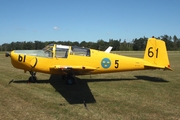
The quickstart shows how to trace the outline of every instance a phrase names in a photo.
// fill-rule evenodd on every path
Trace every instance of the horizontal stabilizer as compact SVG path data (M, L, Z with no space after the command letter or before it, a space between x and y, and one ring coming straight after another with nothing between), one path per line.
M109 46L105 51L106 53L110 53L113 47Z
M169 70L173 71L174 70L169 67L164 66L152 65L144 65L144 68L147 69L160 69Z

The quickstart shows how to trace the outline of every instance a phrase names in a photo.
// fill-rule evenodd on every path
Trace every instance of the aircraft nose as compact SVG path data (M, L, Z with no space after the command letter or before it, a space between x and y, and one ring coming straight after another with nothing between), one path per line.
M5 54L6 58L7 57L11 56L11 54L7 52Z

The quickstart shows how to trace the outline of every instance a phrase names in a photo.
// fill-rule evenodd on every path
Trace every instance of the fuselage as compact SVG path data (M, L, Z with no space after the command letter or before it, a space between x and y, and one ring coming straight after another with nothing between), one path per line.
M57 65L64 66L81 66L85 68L88 66L95 68L94 70L86 72L75 72L76 75L89 74L109 73L112 72L130 71L137 70L143 70L145 61L142 59L138 58L128 57L116 54L111 53L107 53L105 52L92 49L86 49L86 53L87 51L89 55L78 52L81 54L75 54L71 51L76 49L75 48L69 47L67 50L66 56L64 57L58 57L57 54L56 48L53 47L52 50L51 55L47 55L42 52L44 51L36 51L34 50L33 52L27 51L21 51L15 50L11 52L11 60L12 64L15 68L22 69L25 71L32 71L45 73L52 74L58 74L62 75L65 74L63 70L55 69L51 69L51 66ZM82 47L82 51L84 52L85 51ZM40 54L38 56L37 52L38 53Z

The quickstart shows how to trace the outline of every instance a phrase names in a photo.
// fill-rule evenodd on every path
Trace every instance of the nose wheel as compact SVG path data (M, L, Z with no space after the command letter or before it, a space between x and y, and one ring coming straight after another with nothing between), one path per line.
M28 82L32 83L36 83L37 81L36 72L30 71L30 75L31 75L28 80Z

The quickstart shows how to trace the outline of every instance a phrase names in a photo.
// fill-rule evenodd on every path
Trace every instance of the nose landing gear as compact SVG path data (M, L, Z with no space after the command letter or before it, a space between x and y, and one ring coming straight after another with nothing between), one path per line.
M37 81L36 72L30 71L31 76L29 77L28 82L32 83L36 83Z

